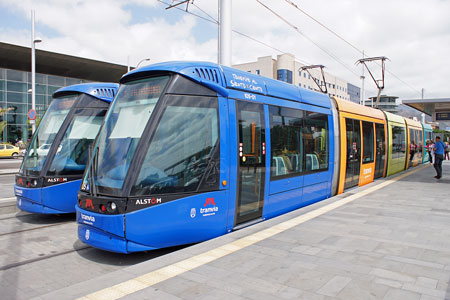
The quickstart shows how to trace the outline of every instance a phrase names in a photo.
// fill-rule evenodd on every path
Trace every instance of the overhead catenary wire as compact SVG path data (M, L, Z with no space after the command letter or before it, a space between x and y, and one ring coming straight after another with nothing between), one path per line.
M242 36L247 38L264 46L283 54L287 53L289 53L280 49L270 45L262 41L248 35L244 33L234 30L231 30L235 33ZM211 23L218 25L219 23L217 20L208 14L198 6L194 5L197 8L209 17L210 19L204 17L189 11L187 11L181 8L177 7L172 7L183 12L197 17ZM295 60L305 65L309 65L311 63L298 59ZM157 1L166 5L170 5L171 4L161 0Z
M356 76L359 77L360 75L358 74L348 66L336 56L321 46L304 33L296 26L291 23L286 19L277 13L275 11L259 0L254 0L257 2L262 6L268 10L297 32L324 52L343 66Z
M364 56L369 56L364 51L360 49L331 29L318 20L308 13L302 9L292 1L290 0L284 0L296 9L311 19L325 29L341 40L355 50ZM421 95L421 91L418 90L403 80L395 74L387 69L385 71L401 82L416 92L420 93Z
M183 12L197 17L208 22L218 25L220 23L214 18L208 14L197 5L193 5L209 17L207 18L197 14L183 9L178 7L173 7L173 8ZM284 54L289 53L286 51L284 51L278 48L268 44L255 38L241 32L232 29L232 32L247 38L264 46L274 50L279 53ZM332 54L327 52L327 50L323 49L312 40L307 37L305 37L320 48L334 59L344 66L348 70L356 76L359 77L360 75L355 72L336 57ZM304 65L311 65L311 63L304 60L299 59L297 54L295 60L296 61ZM159 2L166 5L170 5L171 4L161 0L156 0Z

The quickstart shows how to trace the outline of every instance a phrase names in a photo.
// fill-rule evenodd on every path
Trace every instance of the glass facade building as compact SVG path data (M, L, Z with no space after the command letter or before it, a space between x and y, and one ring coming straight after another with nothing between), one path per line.
M28 72L4 68L0 68L0 109L9 109L0 116L0 122L5 121L7 124L0 136L0 141L14 143L20 139L25 142L31 137L31 126L28 121L27 112L32 108L31 97L31 72ZM37 120L42 117L52 99L52 94L60 88L65 86L87 82L87 80L58 76L36 73L36 100L35 104L37 115Z

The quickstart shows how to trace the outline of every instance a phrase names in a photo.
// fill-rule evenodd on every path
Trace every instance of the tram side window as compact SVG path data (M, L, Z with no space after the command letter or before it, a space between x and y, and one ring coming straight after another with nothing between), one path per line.
M374 123L362 121L363 127L363 163L372 163L374 160L374 131L373 124Z
M416 139L418 142L418 147L419 157L422 158L423 146L423 135L422 131L416 131L417 135Z
M298 110L273 106L269 106L270 122L271 146L271 177L289 177L289 175L295 176L302 172L303 165L302 140L302 128L303 110Z
M328 136L329 132L328 125L328 116L324 114L307 111L304 121L304 127L303 140L305 156L305 171L310 171L327 170L329 161L329 140Z
M184 96L174 96L169 98L165 104L162 116L150 144L135 185L131 191L131 195L138 195L161 194L196 191L202 179L207 172L209 164L213 161L214 152L219 150L219 123L217 98ZM219 169L214 169L215 174L219 174ZM218 179L217 183L214 188L218 187ZM214 165L218 167L218 162Z
M406 148L405 147L405 130L403 127L397 126L392 126L392 144L393 142L392 149L392 158L401 158L405 152Z

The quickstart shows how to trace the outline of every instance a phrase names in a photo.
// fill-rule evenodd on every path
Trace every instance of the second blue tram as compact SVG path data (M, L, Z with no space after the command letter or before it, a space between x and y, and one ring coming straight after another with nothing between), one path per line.
M97 135L110 104L118 90L118 84L106 83L87 83L65 87L58 90L53 94L52 102L43 117L28 147L19 172L16 176L14 189L18 208L28 212L47 214L74 213L77 201L77 192L80 187L81 181L88 159L88 149Z
M171 62L152 65L135 70L123 76L116 98L109 111L93 150L93 156L82 183L77 206L78 236L83 242L105 250L125 253L149 250L207 240L255 222L270 218L331 196L333 175L336 161L335 131L337 119L333 112L333 105L328 96L274 80L211 63L189 62Z

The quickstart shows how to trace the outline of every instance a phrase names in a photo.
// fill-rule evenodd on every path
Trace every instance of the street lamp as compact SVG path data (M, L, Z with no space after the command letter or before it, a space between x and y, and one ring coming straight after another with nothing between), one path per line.
M31 52L32 58L32 67L31 65L32 73L31 75L32 79L32 84L31 88L32 98L32 109L35 110L35 44L38 43L42 42L42 39L38 37L35 37L35 29L34 25L35 21L35 14L34 10L31 10L32 26L32 35L31 39L32 53ZM35 124L35 120L30 120L32 125L32 134L34 134L36 128Z
M136 67L137 69L141 63L145 61L150 61L150 58L145 58L140 61L139 62Z

